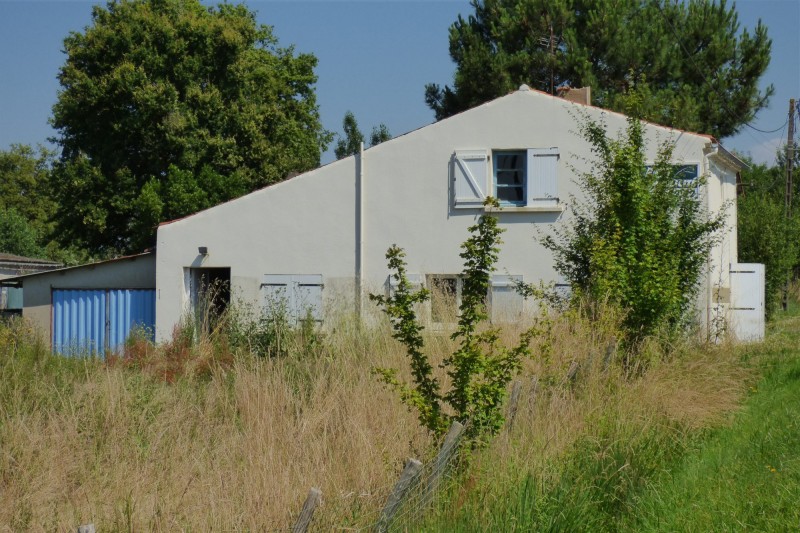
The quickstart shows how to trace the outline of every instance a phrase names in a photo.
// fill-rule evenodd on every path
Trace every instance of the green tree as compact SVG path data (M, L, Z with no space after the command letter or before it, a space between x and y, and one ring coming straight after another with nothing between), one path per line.
M399 392L401 401L417 411L420 423L436 436L441 435L454 420L469 421L467 436L474 445L482 445L485 437L496 434L504 422L503 407L508 383L519 371L522 359L531 355L530 344L534 336L542 333L538 324L523 332L515 345L503 346L500 329L486 326L489 316L486 304L492 274L499 256L502 231L495 216L484 214L469 229L471 236L462 244L460 256L464 261L461 298L457 329L450 337L459 344L455 351L440 364L449 378L450 387L445 390L424 350L423 327L418 319L415 306L429 300L429 291L423 288L415 291L408 279L404 251L395 245L388 249L386 256L396 287L391 295L369 295L390 319L394 338L406 345L413 383L402 381L394 368L379 368L375 370L382 380ZM499 204L495 198L488 198L485 205L498 208Z
M41 258L45 255L45 251L40 244L40 235L33 225L22 215L15 208L4 208L0 210L0 252L21 256Z
M642 87L644 119L679 128L708 133L720 138L735 134L766 105L773 92L772 85L761 92L757 84L769 65L771 44L766 27L759 23L753 32L740 31L735 8L724 1L690 0L683 2L671 0L472 0L474 14L457 20L450 28L450 56L457 65L452 87L427 84L425 94L426 101L439 120L505 94L523 84L553 94L560 85L591 86L594 102L603 107L621 111L625 105L620 99L635 81L647 80Z
M800 213L795 205L792 218L787 218L785 207L785 183L786 173L784 156L777 166L753 165L742 173L742 181L746 184L745 193L737 199L738 228L737 229L739 262L765 263L765 289L767 318L771 318L780 307L784 285L793 267L800 262Z
M35 233L43 237L51 231L50 219L55 211L55 205L49 195L49 175L54 154L42 146L35 150L29 145L12 144L8 150L0 150L0 211L14 209L17 216L22 216Z
M364 134L359 130L358 124L354 115L351 111L347 111L343 119L343 129L344 135L339 137L334 151L337 159L341 159L345 157L359 153L361 145L364 141Z
M344 135L339 137L335 151L336 159L341 159L345 157L359 153L361 144L365 141L363 133L360 130L354 115L350 110L345 115L343 121L343 129ZM378 126L373 127L370 137L369 146L375 146L392 138L391 134L385 124L382 123Z
M645 336L664 329L673 330L691 320L700 279L713 243L723 225L723 213L712 216L705 212L696 193L705 181L700 177L690 183L676 177L676 167L672 162L672 144L661 144L653 166L647 164L642 122L630 117L625 134L617 139L608 139L604 125L587 119L582 130L596 157L592 170L579 176L578 182L585 195L585 200L573 199L570 206L573 215L561 228L544 237L543 244L554 253L556 269L569 281L577 298L587 297L594 302L609 300L626 311L624 328L632 345Z
M91 25L82 32L71 33L63 42L67 60L58 73L61 89L51 117L62 152L51 185L59 205L56 215L60 239L100 253L136 250L151 243L156 222L182 216L283 179L290 173L316 168L331 136L321 127L314 90L316 57L279 47L270 27L257 24L254 13L242 5L223 4L208 8L196 0L110 0L105 7L94 6ZM184 201L175 201L167 196L178 187L184 194ZM142 218L138 211L143 205L149 209ZM198 190L210 184L214 190ZM196 176L190 184L185 176Z
M392 137L386 125L382 123L378 126L373 127L370 137L370 146L375 146L391 139Z

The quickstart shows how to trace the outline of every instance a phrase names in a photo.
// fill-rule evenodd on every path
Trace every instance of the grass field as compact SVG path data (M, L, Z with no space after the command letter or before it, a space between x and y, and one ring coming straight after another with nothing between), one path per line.
M108 361L54 357L23 323L0 327L0 531L72 530L80 524L93 522L100 531L249 530L284 529L292 524L310 487L321 487L324 500L313 521L315 530L357 529L372 525L407 457L429 458L434 444L415 418L371 373L374 366L404 368L405 354L384 325L359 329L343 318L326 335L292 334L283 339L279 357L259 358L224 334L195 342L186 335L163 347L134 342L123 357ZM610 311L591 323L574 315L554 317L550 336L538 339L520 377L522 392L514 427L501 433L484 449L469 455L466 467L429 508L406 513L408 530L449 531L796 530L799 475L800 318L777 321L766 344L744 348L681 344L664 353L656 342L644 351L648 367L632 374L620 365L621 352L604 357L616 334L619 316ZM431 333L425 339L435 362L453 351L446 335Z
M465 501L458 488L423 525L427 531L797 531L800 527L800 319L796 315L778 319L765 343L736 349L722 348L705 355L693 354L685 360L686 367L674 362L667 366L679 382L683 371L707 372L713 363L701 364L704 357L718 358L722 366L731 364L742 370L740 386L746 390L740 405L720 405L718 394L738 385L711 377L710 388L700 395L696 389L677 396L690 415L692 407L712 416L705 419L691 416L682 420L666 415L671 399L665 398L665 412L634 413L629 405L605 403L566 452L544 465L514 465L512 470L520 473L510 482L498 480L495 472L498 462L491 450L483 460L492 464L484 473L480 490L472 490ZM718 377L731 377L737 372L718 368ZM636 392L630 401L640 401L643 396ZM735 358L725 356L729 349Z

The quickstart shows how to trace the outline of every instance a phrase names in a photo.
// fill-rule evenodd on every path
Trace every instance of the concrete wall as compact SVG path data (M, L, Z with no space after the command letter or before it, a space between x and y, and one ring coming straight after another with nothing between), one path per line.
M461 271L460 245L468 235L467 229L483 212L483 208L455 209L452 201L452 158L455 150L559 148L558 170L560 206L548 210L524 208L508 209L497 214L505 231L497 272L523 276L525 281L558 281L550 253L536 239L569 216L562 203L571 195L581 195L574 181L577 173L588 169L585 159L591 158L590 147L578 133L582 115L605 122L612 136L625 128L627 119L623 115L573 103L535 91L522 90L366 150L361 157L353 156L190 217L161 226L158 233L157 288L157 340L165 340L190 302L184 274L191 267L230 267L234 293L241 301L258 303L260 281L263 274L323 274L327 306L337 305L354 307L356 275L360 271L365 292L379 290L389 277L384 252L393 243L405 248L410 274L454 274ZM724 169L711 167L705 152L711 141L708 137L647 125L648 157L654 161L661 142L675 142L674 162L699 165L699 172L720 173L726 185L707 189L709 207L718 208L720 194L735 194L735 175ZM735 232L715 257L719 271L726 271L735 249ZM198 255L198 246L208 246L208 256ZM735 204L730 215L735 223ZM709 182L719 178L713 173Z
M42 334L45 339L51 339L52 314L51 316L52 294L53 289L154 289L156 280L155 265L155 253L148 254L38 274L23 278L23 317L27 318Z

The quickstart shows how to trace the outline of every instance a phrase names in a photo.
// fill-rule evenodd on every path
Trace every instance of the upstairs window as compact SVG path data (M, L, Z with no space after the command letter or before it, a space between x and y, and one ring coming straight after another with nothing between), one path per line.
M559 203L557 175L557 167L559 152L557 148L528 148L530 149L496 150L491 151L483 150L455 151L453 161L453 182L454 204L455 208L474 208L482 206L486 196L491 195L498 199L501 205L518 208L537 208L558 207Z
M509 205L522 206L526 205L526 151L493 151L494 187L494 195L502 205Z

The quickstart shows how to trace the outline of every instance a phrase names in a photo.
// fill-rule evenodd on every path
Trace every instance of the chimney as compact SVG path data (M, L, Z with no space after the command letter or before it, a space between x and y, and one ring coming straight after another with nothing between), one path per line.
M588 86L577 89L567 86L563 86L558 89L557 94L560 97L573 102L586 105L591 105L591 87Z

